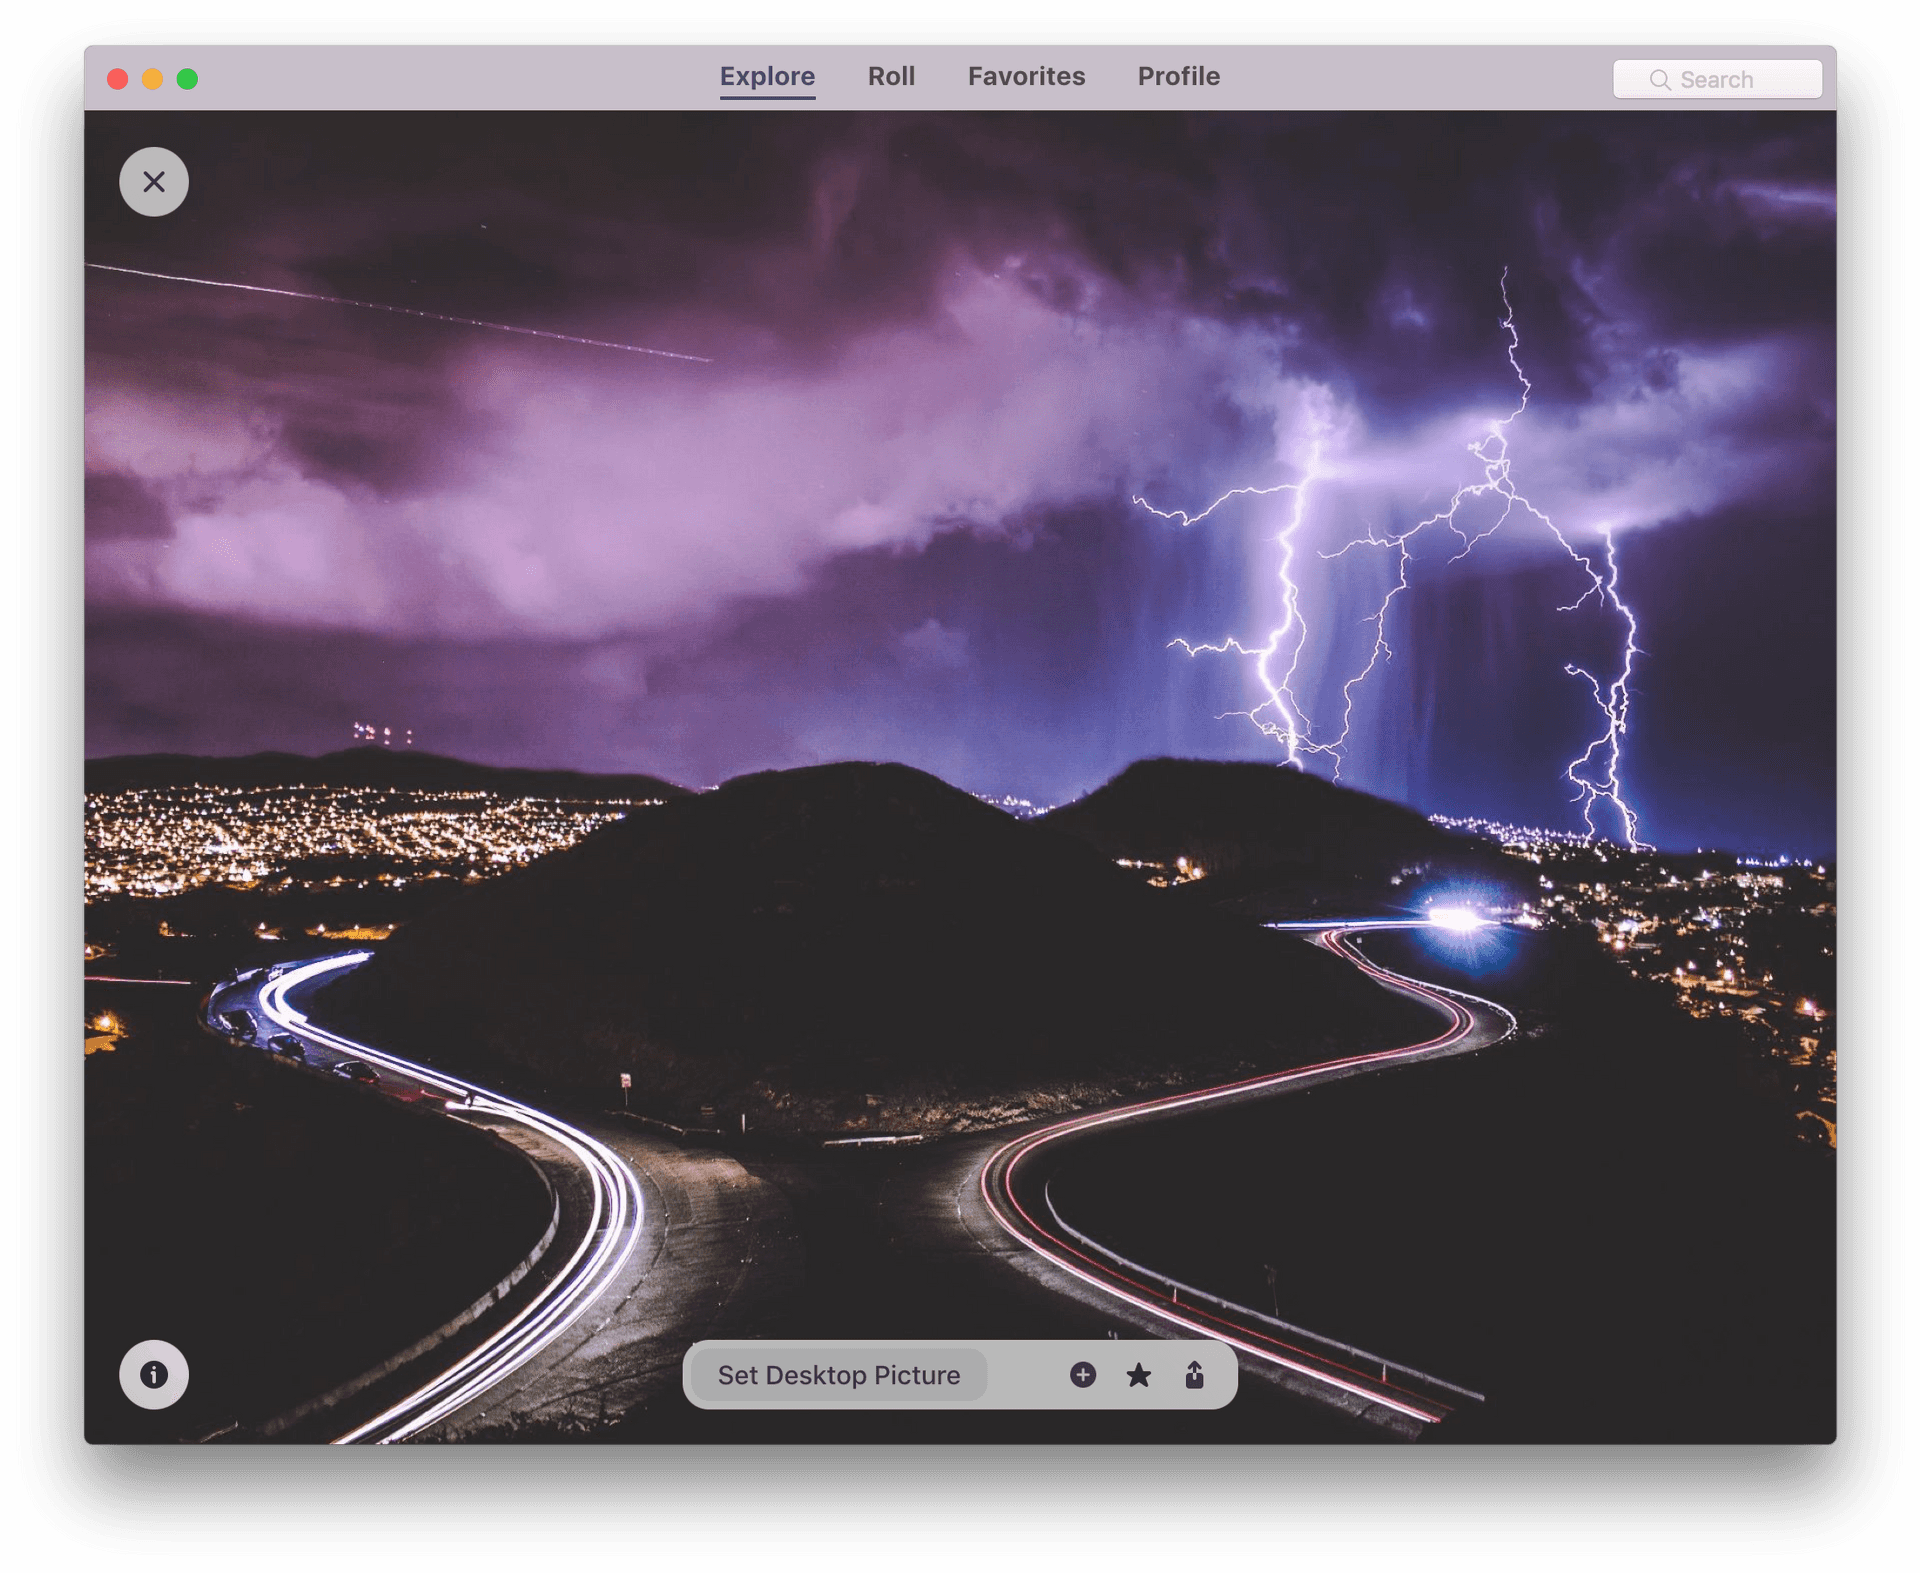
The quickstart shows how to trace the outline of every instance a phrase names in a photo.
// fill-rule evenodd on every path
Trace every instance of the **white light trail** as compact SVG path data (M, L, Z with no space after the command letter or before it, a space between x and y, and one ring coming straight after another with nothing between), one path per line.
M449 1095L459 1094L461 1112L491 1115L521 1124L568 1150L586 1170L593 1192L592 1212L583 1238L564 1267L511 1319L436 1378L335 1440L341 1443L402 1441L423 1431L492 1388L556 1341L619 1277L639 1240L645 1216L643 1191L629 1166L597 1139L534 1107L318 1027L286 999L287 990L322 974L363 963L370 953L355 951L294 968L265 983L258 993L260 1010L273 1021L342 1054L369 1061Z
M1174 1111L1307 1086L1379 1068L1467 1051L1505 1038L1518 1026L1513 1014L1493 1001L1398 974L1368 960L1344 941L1354 931L1408 929L1422 926L1422 919L1359 919L1342 923L1268 924L1270 928L1313 929L1323 944L1385 986L1420 996L1449 1014L1450 1028L1428 1042L1344 1058L1071 1118L1019 1137L995 1151L979 1170L978 1185L985 1206L1004 1230L1047 1261L1089 1286L1181 1328L1225 1341L1246 1353L1324 1385L1428 1423L1443 1419L1446 1406L1347 1368L1268 1334L1168 1297L1049 1232L1021 1202L1015 1190L1015 1171L1035 1150L1070 1135ZM1487 1016L1505 1024L1495 1033ZM1343 1347L1309 1334L1312 1341Z

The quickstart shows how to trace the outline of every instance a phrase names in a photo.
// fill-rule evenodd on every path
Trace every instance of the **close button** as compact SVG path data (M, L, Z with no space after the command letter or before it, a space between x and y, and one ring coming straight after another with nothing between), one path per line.
M169 215L180 206L188 192L189 180L186 166L177 154L162 147L146 147L130 155L120 170L119 191L129 207L142 216L157 217Z

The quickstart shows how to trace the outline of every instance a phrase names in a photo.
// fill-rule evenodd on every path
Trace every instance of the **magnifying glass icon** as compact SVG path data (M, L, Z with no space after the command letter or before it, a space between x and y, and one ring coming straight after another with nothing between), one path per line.
M1657 68L1650 73L1649 79L1650 85L1671 92L1671 87L1667 70Z

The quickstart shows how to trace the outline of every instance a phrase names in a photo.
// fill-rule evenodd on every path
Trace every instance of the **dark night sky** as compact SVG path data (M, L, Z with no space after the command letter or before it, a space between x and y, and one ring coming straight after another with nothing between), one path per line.
M1185 530L1129 502L1197 511L1226 489L1311 479L1295 540L1307 637L1295 687L1320 739L1338 731L1341 685L1365 660L1388 554L1320 557L1358 534L1405 529L1481 474L1466 446L1518 402L1499 293L1505 269L1531 402L1510 430L1513 483L1585 553L1616 539L1623 595L1641 623L1623 781L1652 841L1827 853L1834 819L1834 142L1826 114L1131 117L186 115L165 121L193 194L170 219L134 217L114 190L120 160L152 136L151 116L88 116L88 260L377 301L712 357L709 366L547 342L337 306L93 272L88 273L88 753L338 748L356 719L412 726L421 747L491 762L655 771L700 786L749 769L848 757L906 759L969 789L1060 800L1146 754L1283 757L1237 710L1263 697L1247 661L1168 650L1171 638L1263 640L1281 618L1277 541L1293 496L1242 497ZM1580 575L1543 526L1518 514L1463 562L1429 531L1387 628L1395 655L1358 690L1342 779L1435 810L1577 827L1561 769L1599 724L1570 660L1611 677L1622 623L1595 603L1568 613Z

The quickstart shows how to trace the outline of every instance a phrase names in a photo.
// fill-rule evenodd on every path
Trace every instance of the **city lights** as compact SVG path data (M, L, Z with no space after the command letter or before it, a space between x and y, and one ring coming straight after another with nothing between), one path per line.
M1780 1078L1796 1113L1829 1144L1833 1139L1836 1071L1831 1012L1817 1004L1815 991L1829 987L1835 941L1834 872L1829 864L1801 858L1720 858L1703 867L1691 853L1685 863L1652 850L1633 851L1562 832L1435 815L1435 824L1497 841L1510 856L1537 867L1537 893L1525 903L1515 926L1589 933L1628 972L1668 988L1681 1008L1698 1019L1736 1023Z
M1170 865L1160 861L1123 858L1115 859L1116 865L1122 868L1143 872L1149 884L1157 888L1167 888L1204 879L1208 873L1205 867L1181 855Z
M523 865L657 800L592 801L500 796L489 792L329 787L230 788L197 786L90 793L86 801L86 894L89 901L112 895L165 897L210 884L249 888L276 882L303 888L369 882L400 887L411 877L481 878ZM340 872L347 859L378 861L377 873Z

